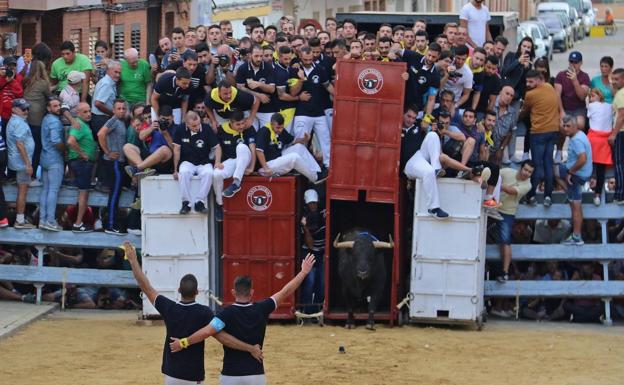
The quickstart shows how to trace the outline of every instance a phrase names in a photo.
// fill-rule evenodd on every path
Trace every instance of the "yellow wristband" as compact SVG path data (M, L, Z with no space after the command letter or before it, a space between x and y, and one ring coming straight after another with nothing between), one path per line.
M189 347L189 343L188 338L182 338L181 340L180 338L180 343L183 349L185 349Z

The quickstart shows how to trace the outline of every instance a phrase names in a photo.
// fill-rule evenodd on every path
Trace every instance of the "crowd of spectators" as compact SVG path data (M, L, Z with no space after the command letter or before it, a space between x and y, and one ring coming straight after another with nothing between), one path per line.
M407 176L410 191L416 178L423 180L429 213L438 220L450 217L439 205L436 177L459 177L481 183L485 191L483 204L492 220L492 236L500 244L505 263L497 277L501 283L518 274L513 268L510 243L517 238L515 216L519 203L536 204L539 192L545 207L551 206L553 191L565 191L573 214L559 242L580 246L586 237L581 204L582 192L593 191L593 204L602 205L604 188L615 192L613 202L624 205L624 106L624 71L607 55L600 60L601 73L592 78L582 70L583 56L578 50L569 54L569 67L551 77L548 58L536 57L533 39L525 37L513 48L504 36L491 36L489 11L482 1L473 0L462 8L458 22L445 24L443 33L433 36L423 19L410 26L381 24L377 30L362 31L354 20L328 18L322 31L311 22L296 29L293 17L283 16L276 25L263 26L255 16L244 20L246 35L234 38L230 22L172 30L171 36L163 36L153 52L141 55L134 47L126 50L122 58L113 59L107 42L97 41L92 59L79 52L69 40L60 44L61 57L55 58L46 43L37 43L27 56L5 56L0 72L2 135L0 142L0 167L19 190L14 212L0 195L0 226L51 231L72 230L75 234L101 230L113 235L140 234L140 198L136 186L143 176L168 173L179 182L182 200L180 214L207 212L209 192L214 188L216 221L223 221L222 201L238 193L244 176L255 173L272 177L297 171L310 182L305 202L308 211L301 224L304 250L322 254L323 206L316 194L329 172L336 59L407 63L407 71L401 76L406 85L402 133L401 174ZM305 292L311 304L322 295L322 274L311 274ZM65 208L56 203L62 185L79 190L76 205ZM89 192L95 189L109 194L105 208L88 207ZM133 190L137 201L129 208L118 208L123 190ZM26 204L28 189L41 186L40 204ZM192 193L189 182L194 175L200 179L200 189ZM524 151L516 154L516 139L524 134ZM553 307L540 301L527 308L540 313L541 306ZM605 180L612 167L616 170L614 179ZM622 230L616 230L616 242L624 238ZM561 276L553 266L546 274Z

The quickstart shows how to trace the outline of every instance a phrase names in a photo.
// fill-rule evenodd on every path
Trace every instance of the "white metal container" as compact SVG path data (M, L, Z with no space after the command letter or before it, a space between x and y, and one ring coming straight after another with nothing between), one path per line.
M216 294L218 270L218 257L216 251L216 244L214 216L214 206L211 198L208 203L208 214L191 213L187 215L178 214L181 202L178 183L168 175L144 178L141 185L142 219L142 266L152 285L159 293L175 301L181 300L178 291L180 279L187 274L194 274L198 281L198 291L197 302L215 308L215 304L209 294ZM143 317L157 317L159 314L146 297L143 297ZM194 179L191 184L193 189L198 188L198 180Z
M410 285L410 305L409 316L412 321L439 323L477 323L480 327L484 308L483 297L485 258L485 242L486 218L482 213L482 191L479 185L474 182L454 179L438 179L441 207L451 215L448 220L440 221L428 215L421 181L417 179L415 200Z

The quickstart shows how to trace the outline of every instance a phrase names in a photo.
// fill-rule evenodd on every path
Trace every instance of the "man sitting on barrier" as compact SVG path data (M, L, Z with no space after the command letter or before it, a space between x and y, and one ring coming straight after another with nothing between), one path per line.
M260 167L258 171L261 175L269 177L287 174L293 169L305 176L312 183L319 184L327 179L327 170L322 170L312 155L305 146L310 136L306 133L303 138L295 140L293 136L284 129L284 117L279 113L274 113L271 118L271 123L260 128L257 133L256 138L256 154Z
M463 134L449 131L450 115L447 111L440 112L438 120L434 127L430 127L430 123L433 123L430 116L426 116L425 120L419 125L415 123L418 112L417 106L411 106L406 109L403 118L401 153L401 162L405 175L412 180L419 178L423 180L423 187L427 200L428 213L438 219L447 219L450 215L440 208L439 196L436 178L445 175L445 167L451 168L465 172L469 175L478 175L486 170L472 169L442 153L441 136L449 136L457 140L462 139ZM428 132L429 128L433 129Z
M231 113L235 110L240 110L244 111L248 117L246 121L246 128L252 127L258 110L260 105L260 100L249 93L238 89L227 80L222 80L205 98L204 103L206 107L206 112L212 126L215 131L219 124L226 122L230 117Z
M207 212L205 202L212 186L213 166L210 159L211 151L215 150L215 168L222 170L223 166L220 161L222 155L220 146L217 137L211 128L207 125L202 124L199 115L193 111L188 111L185 117L185 124L181 125L175 134L173 151L174 165L173 179L178 180L182 197L182 206L179 214L188 214L191 210L190 203L194 201L194 210L199 213ZM197 193L191 195L191 178L195 175L200 176L200 187Z
M225 122L218 127L217 137L221 148L221 158L216 158L215 163L221 163L223 167L214 169L213 178L213 184L216 204L215 209L215 219L222 222L223 216L223 197L230 198L234 196L241 188L243 176L251 174L255 167L256 151L255 138L256 134L253 128L245 128L246 124L246 120L243 111L235 110L230 116L229 122ZM232 184L224 191L223 188L223 181L228 178L233 178Z

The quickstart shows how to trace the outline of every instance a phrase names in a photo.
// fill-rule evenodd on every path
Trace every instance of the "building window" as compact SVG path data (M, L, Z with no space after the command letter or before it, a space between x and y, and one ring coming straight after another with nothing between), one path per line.
M88 56L93 60L95 60L95 45L98 40L100 40L100 28L91 28L89 34L89 49Z
M364 3L364 10L367 11L386 11L385 0L365 0Z
M36 36L37 28L37 23L23 23L22 26L22 35L21 39L22 45L22 53L24 48L32 48L37 42Z
M141 29L140 24L136 23L131 25L131 47L136 49L140 54L141 38Z
M125 36L124 27L123 23L118 25L115 25L114 30L114 38L113 42L114 48L114 58L118 60L124 58Z
M82 29L71 29L69 34L69 38L68 40L72 42L74 44L76 52L80 52L80 46L82 34Z
M328 8L328 10L327 8L325 12L326 14L326 18L329 17L334 17L333 10L333 8ZM324 28L324 25L323 26Z
M165 27L164 36L171 36L172 31L174 27L174 12L167 12L165 15Z

